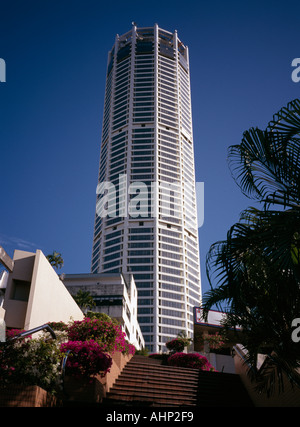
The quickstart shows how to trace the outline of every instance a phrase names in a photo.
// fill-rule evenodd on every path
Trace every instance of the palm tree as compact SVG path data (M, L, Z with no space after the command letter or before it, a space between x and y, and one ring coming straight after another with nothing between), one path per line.
M77 294L73 296L74 300L83 311L85 314L89 308L90 309L95 306L95 303L93 298L89 292L88 291L84 291L80 289L77 293Z
M63 257L62 259L61 253L54 251L53 252L53 253L46 256L46 257L51 265L55 268L62 268L64 264Z
M252 128L244 133L241 144L229 147L229 163L233 177L245 195L253 199L261 205L261 209L251 207L242 212L239 222L231 227L225 240L212 245L207 255L206 266L211 289L204 297L203 301L205 314L214 305L228 313L226 326L242 326L244 333L244 344L248 349L250 362L255 367L258 353L266 351L274 368L265 378L260 378L262 387L271 390L275 371L280 375L284 371L292 381L300 385L297 369L299 365L299 350L291 338L291 327L293 319L299 317L300 309L300 160L300 102L297 98L278 112L265 130ZM212 283L215 279L218 286L214 288Z

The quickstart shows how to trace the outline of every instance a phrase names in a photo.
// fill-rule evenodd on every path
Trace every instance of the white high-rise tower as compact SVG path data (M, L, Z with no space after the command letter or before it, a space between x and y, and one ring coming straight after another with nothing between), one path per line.
M158 352L164 349L164 343L184 330L191 337L193 333L193 307L200 304L201 293L193 143L188 49L179 39L176 31L171 33L158 27L137 28L134 22L131 31L121 36L116 36L115 43L108 56L99 175L97 190L97 200L92 261L92 273L112 272L133 273L138 291L138 318L148 349L152 352Z

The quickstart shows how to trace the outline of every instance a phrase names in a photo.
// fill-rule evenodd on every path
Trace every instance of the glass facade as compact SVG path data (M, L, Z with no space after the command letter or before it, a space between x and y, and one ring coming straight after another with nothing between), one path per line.
M171 33L156 26L149 28L138 28L134 25L128 33L116 37L115 43L108 56L101 148L97 193L92 266L92 273L116 272L133 274L138 290L138 318L146 344L151 353L165 350L165 342L184 330L191 337L193 333L193 307L200 305L201 293L196 203L188 48L178 39L177 32Z

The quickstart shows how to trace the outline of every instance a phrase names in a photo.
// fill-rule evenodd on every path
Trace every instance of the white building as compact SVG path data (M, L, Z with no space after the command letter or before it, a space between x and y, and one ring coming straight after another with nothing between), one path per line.
M79 290L90 293L96 305L91 311L104 313L117 320L122 325L122 329L126 334L127 340L139 350L145 347L145 343L137 319L137 291L132 274L125 277L123 274L66 274L63 278L64 283L71 295L75 296Z
M116 36L115 43L108 55L101 149L91 272L95 273L112 272L133 274L138 291L138 318L148 349L152 352L163 351L165 342L184 330L189 336L193 336L193 307L200 305L201 293L193 143L188 48L178 39L177 32L171 33L158 27L138 28L133 23L132 30L121 36Z
M7 328L12 328L29 330L51 322L62 321L67 323L73 320L82 320L84 317L83 313L75 302L66 288L43 253L39 249L34 253L15 249L13 259L13 268L1 283L2 291L5 291L0 314L4 320Z

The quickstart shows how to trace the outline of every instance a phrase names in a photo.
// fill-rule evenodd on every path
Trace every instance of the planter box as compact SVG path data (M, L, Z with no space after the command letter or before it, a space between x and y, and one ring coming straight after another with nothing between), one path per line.
M66 376L64 380L64 398L63 396L64 403L75 403L75 402L83 404L98 404L102 402L103 397L105 397L105 389L103 385L97 378L76 377L72 376Z
M110 369L110 372L106 374L106 376L101 378L100 376L98 377L99 381L103 384L106 394L110 389L122 371L123 369L130 360L132 357L132 355L124 355L120 352L116 352L112 354L111 353L112 361L112 365Z
M80 378L66 375L64 379L64 386L63 401L64 405L72 405L76 403L84 405L95 405L100 404L105 397L123 369L124 367L132 357L132 355L124 355L119 352L117 352L111 355L113 362L109 373L102 377L99 375L91 378L79 377Z
M57 398L38 386L9 385L9 386L4 388L0 388L0 407L54 407L59 405Z

